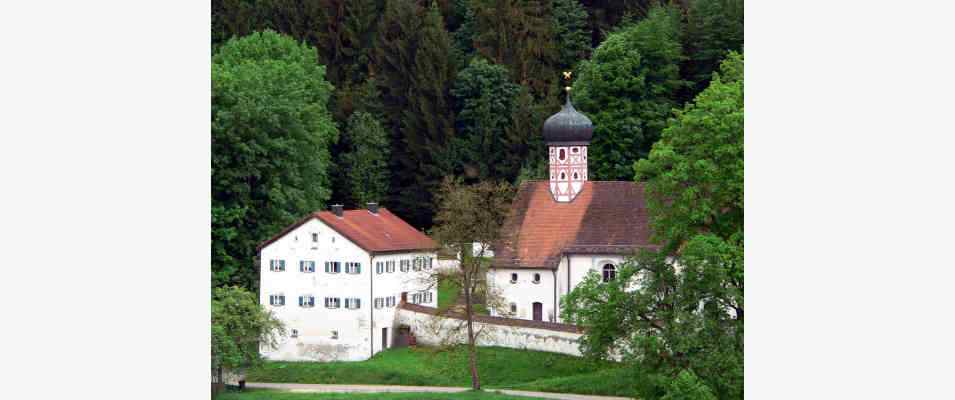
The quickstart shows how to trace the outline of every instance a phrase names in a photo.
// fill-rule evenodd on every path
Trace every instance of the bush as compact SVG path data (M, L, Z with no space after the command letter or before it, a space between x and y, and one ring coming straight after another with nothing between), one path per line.
M695 376L691 371L683 370L669 385L666 393L661 400L716 400L716 397L711 389L704 383Z

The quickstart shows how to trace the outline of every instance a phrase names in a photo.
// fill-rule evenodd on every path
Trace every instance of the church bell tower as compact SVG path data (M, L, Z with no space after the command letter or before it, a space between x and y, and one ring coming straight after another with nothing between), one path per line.
M587 116L579 112L573 107L570 96L570 86L566 88L566 101L561 110L547 119L543 126L543 137L548 147L549 159L550 191L554 199L558 202L570 202L579 194L588 178L588 171L587 150L592 137L593 127L592 123ZM565 72L564 77L569 80L570 72Z

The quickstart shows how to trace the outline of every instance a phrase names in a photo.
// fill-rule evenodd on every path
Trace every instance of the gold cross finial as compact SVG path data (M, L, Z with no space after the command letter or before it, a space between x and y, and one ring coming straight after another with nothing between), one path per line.
M564 70L563 75L565 79L566 80L570 80L572 75L572 72L570 71L565 71Z

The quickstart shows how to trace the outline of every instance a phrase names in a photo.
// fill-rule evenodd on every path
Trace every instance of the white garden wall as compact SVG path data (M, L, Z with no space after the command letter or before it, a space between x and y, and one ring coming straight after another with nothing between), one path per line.
M571 325L523 320L497 317L479 316L475 322L475 329L485 331L478 339L478 346L493 346L542 351L580 356L578 341L582 333ZM437 316L437 309L406 304L399 307L396 315L395 326L408 325L415 336L418 344L435 346L452 343L466 343L466 331L457 329L464 321L459 317L445 317ZM449 332L457 331L461 334L451 336L449 341Z

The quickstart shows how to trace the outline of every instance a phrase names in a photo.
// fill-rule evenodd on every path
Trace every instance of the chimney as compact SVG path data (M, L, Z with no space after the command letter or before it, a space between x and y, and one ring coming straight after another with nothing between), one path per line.
M333 204L335 205L331 205L331 209L334 214L338 217L343 217L343 205L339 204Z
M368 203L367 204L367 208L370 213L377 215L379 207L377 202L370 202Z

